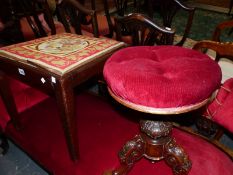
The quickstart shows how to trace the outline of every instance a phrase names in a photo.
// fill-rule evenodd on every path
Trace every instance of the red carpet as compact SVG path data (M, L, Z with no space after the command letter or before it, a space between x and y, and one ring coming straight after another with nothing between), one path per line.
M11 124L6 128L7 135L10 137L34 159L49 171L57 175L101 175L104 171L112 169L119 165L117 154L121 147L126 141L134 136L138 131L138 125L132 121L121 115L113 108L111 104L97 97L86 94L77 95L77 114L78 136L80 148L80 159L77 163L73 163L69 158L62 130L57 112L55 101L51 98L43 102L24 112L21 116L24 127L20 132L16 131ZM233 170L233 162L221 152L211 145L201 139L174 129L174 135L178 143L183 145L184 149L187 151L193 164L190 175L217 175L221 174L228 175L232 174ZM133 168L129 175L172 175L171 169L162 161L153 164L145 159L141 159Z

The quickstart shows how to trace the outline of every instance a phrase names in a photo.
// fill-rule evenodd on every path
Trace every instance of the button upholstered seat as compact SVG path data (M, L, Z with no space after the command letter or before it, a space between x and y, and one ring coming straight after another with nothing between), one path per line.
M152 113L166 113L164 114L173 113L180 113L194 108L199 106L207 100L213 92L219 87L221 78L221 71L217 63L213 62L208 56L196 51L190 49L173 46L143 46L139 47L131 47L123 49L114 54L107 62L104 69L104 75L110 90L117 96L125 102L131 104L136 105L141 108L147 108Z

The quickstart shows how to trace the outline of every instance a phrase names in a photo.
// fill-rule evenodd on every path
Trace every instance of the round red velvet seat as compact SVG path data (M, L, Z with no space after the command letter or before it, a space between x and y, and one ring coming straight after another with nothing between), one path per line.
M206 55L190 49L174 46L140 46L136 47L130 47L122 49L111 56L106 63L104 69L104 76L112 96L117 96L118 99L129 107L132 105L137 106L140 110L159 114L180 113L189 111L199 107L206 103L211 94L220 86L221 78L221 70L217 63L216 63Z

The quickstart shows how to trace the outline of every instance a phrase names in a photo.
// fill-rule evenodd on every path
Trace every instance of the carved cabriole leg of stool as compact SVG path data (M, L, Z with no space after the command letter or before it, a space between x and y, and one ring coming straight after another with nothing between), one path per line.
M188 157L188 156L182 148L176 143L175 139L172 139L165 147L165 160L168 165L172 168L173 172L174 175L187 175L191 168L192 164Z
M189 160L187 155L181 147L177 145L175 141L171 136L172 127L172 123L168 122L155 121L145 120L141 120L140 123L141 130L141 134L137 136L131 140L127 142L119 153L119 156L121 163L119 168L104 175L123 175L127 174L134 164L144 156L150 160L155 161L165 158L166 163L171 167L175 175L184 175L188 174L188 173L191 168L191 161Z
M132 168L135 163L136 162L142 158L144 154L144 142L141 137L142 136L138 135L133 138L133 139L129 141L124 145L122 149L119 153L120 163L120 167L113 171L112 174L113 175L124 175L128 173L131 168Z

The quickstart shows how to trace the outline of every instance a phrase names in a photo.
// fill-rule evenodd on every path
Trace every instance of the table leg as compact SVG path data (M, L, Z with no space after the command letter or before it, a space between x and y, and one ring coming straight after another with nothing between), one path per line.
M15 103L14 98L11 92L10 88L9 83L5 75L6 74L0 73L0 94L5 105L7 112L8 112L12 122L16 129L20 129L20 124L17 118L18 118L18 113L17 108Z
M6 137L2 135L0 135L0 155L5 155L8 151L9 149L9 145Z
M65 81L57 82L54 86L55 90L55 94L60 115L63 128L69 153L72 160L75 161L77 160L79 156L79 152L77 136L76 121L74 104L75 104L74 94L74 90L69 83Z
M8 140L7 139L3 133L2 129L0 127L0 155L2 155L6 154L9 148Z
M230 1L230 2L228 14L229 16L231 13L231 12L233 5L233 0Z

